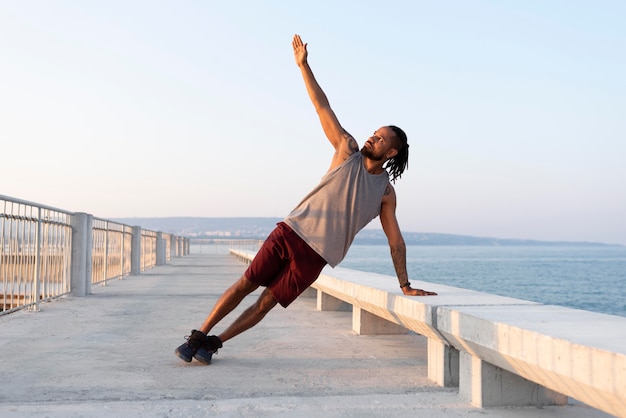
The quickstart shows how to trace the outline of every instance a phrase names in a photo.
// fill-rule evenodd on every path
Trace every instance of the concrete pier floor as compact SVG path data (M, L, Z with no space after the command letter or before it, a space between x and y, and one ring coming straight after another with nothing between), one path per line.
M427 379L426 342L420 335L358 336L351 331L351 314L347 312L319 312L314 299L300 298L287 309L277 306L259 325L225 344L209 366L183 362L174 355L174 350L194 328L199 327L218 296L242 274L246 266L228 254L194 254L172 260L167 266L158 266L139 275L111 281L105 286L95 285L87 297L66 297L40 304L40 312L21 311L0 317L0 417L239 417L524 417L604 417L608 415L575 402L563 407L475 408L459 397L456 388L439 388ZM259 290L247 298L226 322L247 307L259 295Z

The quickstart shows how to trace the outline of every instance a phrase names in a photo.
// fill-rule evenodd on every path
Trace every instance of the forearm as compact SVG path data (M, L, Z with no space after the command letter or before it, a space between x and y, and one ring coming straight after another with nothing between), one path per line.
M328 99L326 95L321 88L316 79L307 61L299 65L308 94L316 110L323 108L329 108L330 106Z
M404 242L403 242L390 246L391 256L395 271L399 282L401 287L410 281L409 280L406 265L406 246Z
M437 293L420 289L415 289L411 287L408 277L406 266L406 246L404 242L400 244L390 246L392 259L401 288L404 295L413 296L424 296L437 295Z

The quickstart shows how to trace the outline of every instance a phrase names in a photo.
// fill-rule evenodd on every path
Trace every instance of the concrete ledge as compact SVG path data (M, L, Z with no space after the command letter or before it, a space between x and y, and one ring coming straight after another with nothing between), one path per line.
M481 359L463 351L460 354L460 366L459 393L461 397L477 407L512 406L530 406L563 405L567 404L567 396L557 393L499 367L493 365Z
M240 259L243 263L250 264L256 253L252 251L246 250L230 249L229 252L233 255Z
M413 286L438 292L436 297L407 297L401 293L395 277L340 268L326 267L311 288L317 289L318 308L322 310L353 310L353 331L360 334L405 332L411 330L428 338L428 377L441 386L459 386L459 394L476 406L564 405L568 396L615 416L626 417L626 318L554 306L431 283L413 281ZM250 251L231 251L246 260L251 260L255 253Z
M444 306L459 305L459 301L463 301L463 306L482 306L493 305L504 306L527 305L539 305L538 303L459 288L419 281L412 281L414 287L436 291L439 295L435 297L419 297L405 296L401 293L396 277L342 268L334 268L326 267L311 287L373 314L425 336L447 344L447 340L438 331L436 325L437 317L436 312L439 307Z
M363 321L364 315L356 316L353 312L353 330L358 333L370 333L377 328L390 332L390 327L383 328L380 324L369 324L377 317L415 332L428 338L428 377L440 386L449 387L459 385L459 349L452 345L437 329L437 310L443 306L456 305L461 301L467 306L510 306L525 305L538 306L538 303L448 286L418 281L412 282L415 287L436 291L439 295L435 297L411 297L402 295L395 277L372 273L366 273L350 269L326 267L313 285L320 293L348 303L355 309L374 314Z
M353 331L359 335L380 335L403 334L408 334L408 329L394 322L388 320L357 307L352 307L353 317L352 321L353 325Z
M526 400L518 399L517 405L528 403L538 405L548 404L551 398L556 404L565 402L558 394L566 395L611 414L623 417L626 413L626 318L555 306L525 306L443 307L438 310L437 328L453 346L471 357L461 357L461 370L478 367L475 362L482 361L505 370L523 379L533 382L553 392L544 392L539 388L528 389L529 396ZM478 387L484 384L477 373L472 377L460 382L460 392L476 406L508 403L512 401L503 398L499 401L476 395Z

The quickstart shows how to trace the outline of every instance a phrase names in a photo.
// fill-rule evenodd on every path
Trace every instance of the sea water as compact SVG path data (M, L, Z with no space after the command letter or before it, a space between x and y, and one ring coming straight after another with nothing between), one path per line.
M557 305L626 317L626 247L612 246L436 246L408 245L407 250L407 269L410 280L418 280L474 290L548 304ZM395 276L388 246L370 245L353 245L339 267Z
M547 304L556 305L626 317L626 247L614 246L559 246L555 245L539 246L445 246L408 245L407 250L407 268L410 280L436 283ZM358 245L354 244L339 267L394 276L390 280L396 280L388 245ZM191 253L227 253L232 244L213 245L191 245ZM241 247L252 250L258 249L259 240L253 247Z

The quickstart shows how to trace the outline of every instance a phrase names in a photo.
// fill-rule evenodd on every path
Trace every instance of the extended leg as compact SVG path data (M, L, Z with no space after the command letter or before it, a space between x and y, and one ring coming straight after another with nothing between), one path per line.
M245 310L223 333L219 335L220 340L224 342L230 339L257 324L272 308L276 306L277 302L271 292L266 288L254 304Z
M240 279L224 292L218 300L210 313L199 330L206 334L220 321L236 307L239 305L243 298L258 288L258 285L252 282L242 275Z
M210 364L213 354L223 345L217 336L207 336L208 331L236 307L242 300L246 296L259 287L247 279L244 275L221 296L206 319L201 330L193 330L187 341L181 345L175 350L175 354L184 361L189 362L194 358L203 363Z

